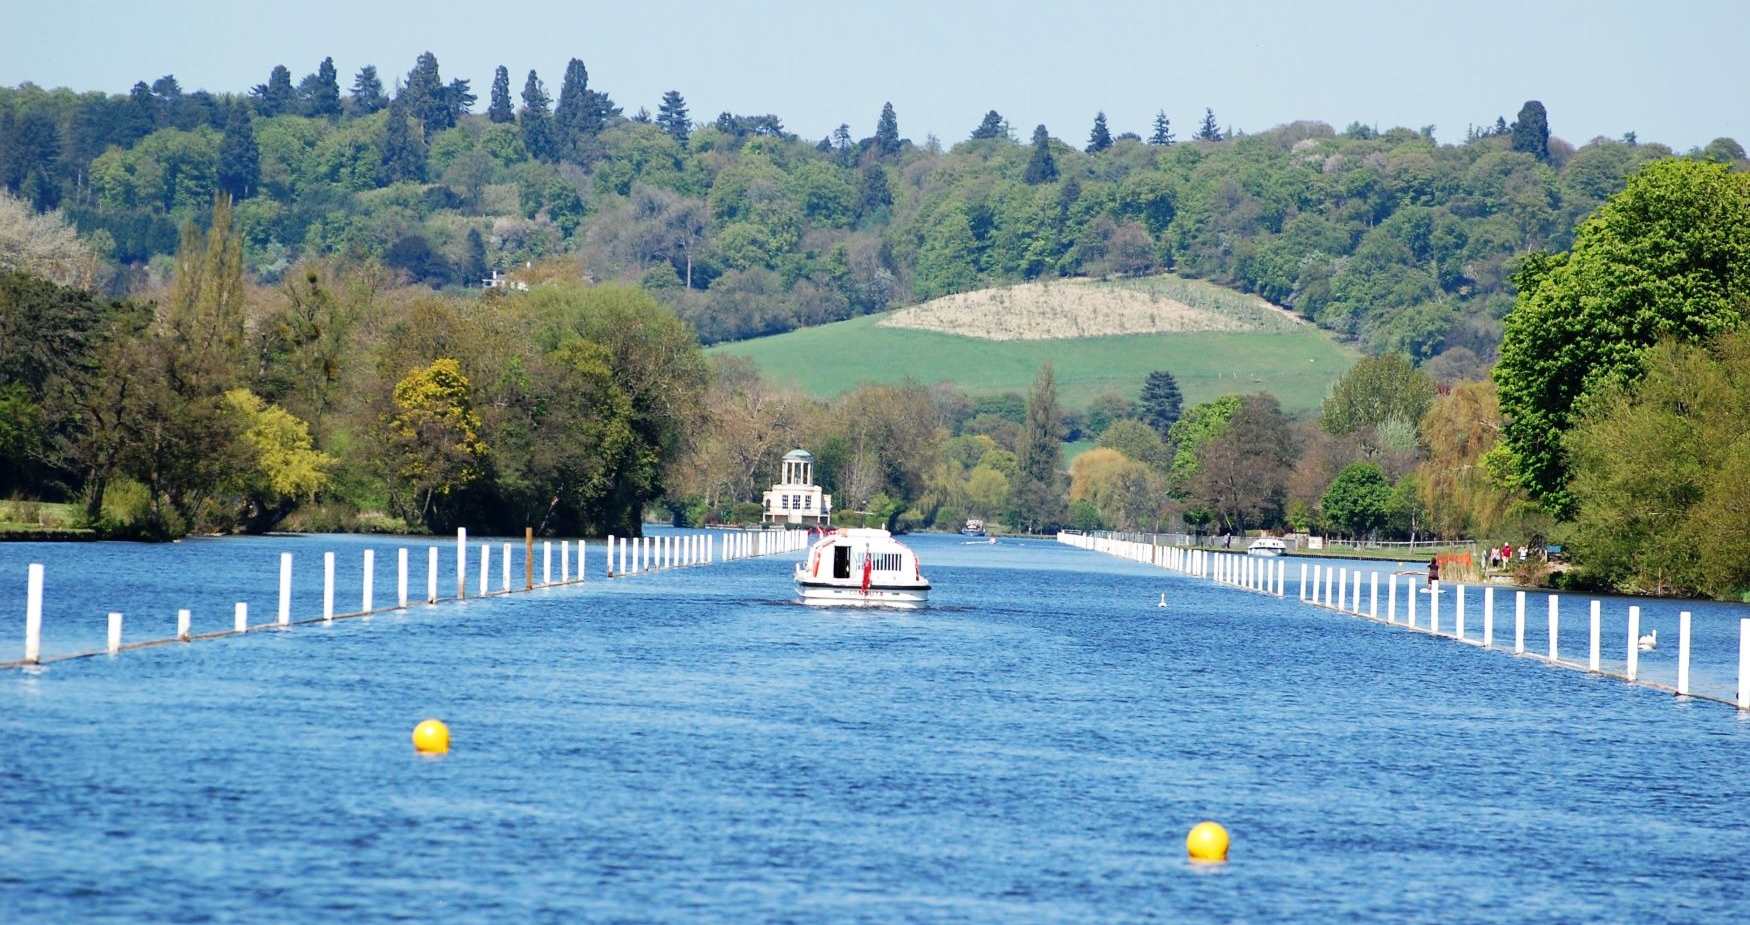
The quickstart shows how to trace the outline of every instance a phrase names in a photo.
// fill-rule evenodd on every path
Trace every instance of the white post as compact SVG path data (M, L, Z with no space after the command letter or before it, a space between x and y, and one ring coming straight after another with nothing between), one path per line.
M1588 667L1591 672L1598 672L1600 668L1601 603L1595 599L1590 602L1589 619L1589 646Z
M1627 679L1632 682L1637 679L1638 671L1638 649L1640 618L1640 609L1638 605L1629 607L1626 655L1625 658Z
M1677 678L1677 693L1681 695L1687 695L1689 690L1690 636L1691 615L1689 611L1681 611L1679 618L1679 644Z
M615 543L613 535L608 535L606 542L607 559L606 559L607 577L612 578L614 574L614 549ZM580 576L582 572L582 565L580 559Z
M234 631L237 633L246 633L248 628L247 602L236 602L234 605Z
M1515 654L1522 654L1525 649L1524 641L1525 635L1525 612L1526 596L1524 591L1515 591L1515 637L1514 650Z
M483 541L480 545L480 562L479 593L481 597L489 594L490 580L491 555L492 547L490 542Z
M1417 614L1420 591L1416 586L1416 580L1414 576L1406 576L1405 583L1407 598L1407 622L1410 627L1417 627Z
M1456 638L1461 641L1465 640L1465 586L1461 584L1455 584L1455 628Z
M427 603L434 604L438 597L438 581L439 551L437 546L428 546Z
M1350 608L1352 612L1358 615L1361 613L1361 573L1358 568L1353 574L1353 586L1350 601Z
M1430 632L1439 635L1439 604L1440 582L1436 580L1429 583L1429 593L1430 605L1429 610Z
M1378 573L1376 569L1369 572L1370 577L1369 582L1370 589L1369 594L1369 617L1373 619L1377 620L1379 599L1378 590Z
M578 581L582 582L586 580L586 555L587 541L580 539L577 545L577 567ZM608 558L611 567L611 552Z
M1750 618L1740 618L1739 661L1738 665L1739 677L1737 704L1738 709L1742 711L1750 711Z
M324 552L324 581L323 616L325 621L332 621L334 614L334 603L335 567L334 552Z
M465 599L466 593L467 551L467 534L465 528L457 528L457 600Z
M1337 572L1336 568L1326 567L1325 572L1324 603L1326 607L1331 607L1334 600L1332 585L1336 578Z
M1484 590L1483 611L1483 647L1491 647L1493 642L1494 586L1485 586Z
M510 543L503 543L501 570L502 576L502 590L508 593L511 589L511 570L512 548Z
M289 625L291 606L292 554L288 552L282 552L280 556L279 585L279 594L277 620L279 625L284 626Z
M1336 609L1342 611L1346 609L1347 603L1348 577L1348 570L1346 567L1338 570Z
M184 642L188 642L191 638L191 611L187 609L179 609L177 617L177 640Z
M121 646L122 637L123 615L119 612L108 612L108 627L107 650L108 654L117 655Z
M398 564L397 569L398 573L397 592L398 608L405 609L408 605L408 567L409 555L407 547L399 547L397 556Z
M32 563L27 566L27 595L25 649L25 662L32 664L40 663L40 648L42 621L44 571L43 564Z
M551 554L552 550L550 541L543 541L542 546L542 586L551 585Z
M570 553L568 540L562 540L560 548L561 554L561 584L569 584L569 560Z
M1559 624L1559 610L1558 595L1548 595L1547 608L1548 630L1548 660L1552 662L1558 661Z
M363 569L361 589L361 612L368 613L374 609L374 549L365 549L363 553Z
M1387 614L1387 624L1395 624L1397 615L1397 599L1398 577L1395 573L1388 575Z

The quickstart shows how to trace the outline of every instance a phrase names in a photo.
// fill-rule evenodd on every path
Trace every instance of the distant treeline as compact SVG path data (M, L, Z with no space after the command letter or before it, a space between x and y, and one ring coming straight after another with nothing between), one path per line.
M1478 375L1493 357L1512 295L1511 272L1525 253L1566 248L1575 225L1644 163L1673 153L1628 134L1575 147L1551 135L1548 114L1536 101L1442 146L1430 126L1417 130L1302 122L1252 134L1227 130L1207 108L1182 144L1165 111L1143 133L1114 132L1098 113L1084 143L1065 144L1043 126L1018 130L994 110L971 122L966 140L907 139L891 103L872 117L871 135L842 126L816 143L795 137L776 114L728 114L695 121L678 90L628 113L573 59L553 91L533 70L517 81L501 66L485 88L444 74L429 52L400 78L364 66L346 82L328 58L302 79L278 65L248 94L185 92L171 75L136 84L126 96L23 87L0 90L0 185L42 210L58 207L123 271L113 285L134 287L163 279L183 221L203 218L216 191L234 195L246 269L269 283L302 258L381 259L413 281L437 286L474 285L489 273L559 256L577 260L592 279L637 282L693 324L706 342L780 332L979 286L1050 276L1141 273L1167 268L1264 295L1378 351L1402 351L1446 379ZM1743 148L1722 138L1691 155L1742 164Z

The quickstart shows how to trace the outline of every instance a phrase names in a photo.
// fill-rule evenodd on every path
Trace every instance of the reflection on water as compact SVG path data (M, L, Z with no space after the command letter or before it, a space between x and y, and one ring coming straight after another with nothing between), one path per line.
M67 663L0 675L0 905L8 921L156 918L313 922L407 918L934 920L1284 919L1726 921L1746 908L1750 729L1734 712L1307 608L1271 600L1041 541L964 547L957 536L911 539L936 587L930 608L912 612L807 608L794 603L785 558L761 559L556 590ZM394 541L315 536L139 546L0 546L0 657L17 657L25 560L49 564L48 651L102 646L104 611L127 611L130 638L172 633L176 607L194 607L197 632L225 627L233 599L271 615L280 549L298 553L296 614L320 612L320 551L339 550L341 601L356 599L359 550L392 564ZM1697 683L1731 686L1736 610L1694 605ZM1234 835L1233 863L1210 872L1183 861L1183 833L1200 818L1220 819ZM407 734L426 715L449 722L456 749L441 760L415 758ZM1563 650L1585 652L1585 603L1564 598ZM1643 625L1674 641L1676 605L1644 605ZM1641 657L1647 675L1673 663L1674 644ZM1544 630L1541 598L1528 614L1528 649Z

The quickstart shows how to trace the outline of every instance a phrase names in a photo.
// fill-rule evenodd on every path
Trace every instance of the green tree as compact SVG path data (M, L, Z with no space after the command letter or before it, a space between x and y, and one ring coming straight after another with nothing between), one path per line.
M272 70L267 83L252 88L251 95L255 98L257 110L266 118L291 113L297 98L289 69L283 65L276 65Z
M1513 150L1530 154L1540 161L1549 161L1549 129L1546 109L1540 101L1531 100L1524 103L1511 129L1511 146Z
M970 136L972 140L986 140L1003 138L1007 137L1006 125L1001 115L994 109L987 112L979 124L973 131Z
M897 124L897 117L891 102L886 102L883 107L879 116L874 139L874 146L878 155L884 157L899 154L901 141Z
M231 105L219 151L218 178L219 188L235 200L240 201L254 195L259 184L260 170L260 155L248 106L238 103Z
M1224 137L1211 108L1206 108L1205 115L1200 124L1196 137L1200 141L1214 142L1221 141Z
M1177 496L1183 498L1199 468L1201 451L1206 444L1226 431L1230 420L1242 405L1242 397L1235 395L1228 395L1192 407L1186 410L1181 417L1169 430L1167 441L1173 449L1173 460L1169 476L1169 485Z
M684 150L688 146L692 128L685 100L678 90L668 90L663 96L655 122Z
M1171 146L1175 141L1171 128L1170 121L1163 110L1158 111L1153 123L1153 129L1148 144L1159 146Z
M1353 463L1341 471L1322 497L1321 506L1326 522L1343 534L1353 537L1367 536L1385 525L1392 492L1392 485L1377 465L1370 463Z
M481 437L481 421L474 409L471 384L454 358L441 358L404 376L393 389L393 411L384 423L388 453L387 466L394 484L404 494L403 509L413 518L434 529L450 527L447 500L483 477L488 447Z
M1051 140L1045 125L1041 124L1036 127L1032 136L1030 158L1023 174L1024 183L1035 185L1054 181L1058 175L1057 167L1050 148Z
M1011 523L1028 533L1038 533L1062 521L1065 501L1061 460L1061 441L1062 413L1058 404L1054 371L1047 361L1040 369L1027 398L1025 423L1021 431L1017 452L1019 470L1011 488Z
M1731 173L1725 166L1689 160L1664 160L1645 167L1579 227L1568 253L1526 257L1515 279L1520 295L1506 322L1500 359L1494 370L1505 426L1504 437L1518 484L1559 517L1572 511L1562 439L1573 423L1576 406L1586 394L1610 382L1631 382L1639 376L1642 352L1660 338L1697 342L1740 326L1750 303L1750 175Z
M1143 463L1164 475L1171 466L1171 455L1162 437L1145 422L1134 420L1120 420L1113 423L1100 435L1098 442L1099 447L1114 449L1133 459Z
M1421 420L1436 393L1434 383L1425 373L1414 367L1405 355L1393 353L1379 356L1364 357L1339 378L1321 407L1320 425L1330 434L1340 436L1359 434L1365 446L1378 450L1377 430L1389 422L1415 423Z
M489 121L495 124L507 124L515 121L515 114L511 98L508 71L505 66L499 65L495 70L491 88L488 115Z
M426 147L419 135L412 128L412 117L400 98L396 98L387 111L381 144L381 176L384 183L421 182L425 179L427 166Z
M1182 395L1174 377L1168 371L1159 370L1148 373L1138 400L1137 406L1141 419L1164 439L1182 414Z
M230 487L239 497L240 509L235 516L246 532L261 533L280 523L300 501L311 499L328 484L330 470L336 462L331 456L315 449L307 424L276 405L269 404L245 388L234 388L225 393L224 402L238 419L237 426L243 446L245 463L234 473Z
M976 244L965 209L956 202L941 210L926 234L918 255L914 289L920 300L975 288L978 281L975 259Z
M1226 531L1234 532L1281 521L1286 500L1288 475L1297 455L1293 432L1275 397L1261 394L1243 397L1222 428L1196 451L1196 471L1187 485L1188 493L1199 509L1215 516Z
M422 127L422 141L429 141L433 135L456 125L456 118L441 77L437 60L433 52L425 51L419 55L395 101L401 104L409 116L418 120Z
M531 157L537 160L555 160L558 155L549 107L549 98L535 71L530 70L521 94L523 105L519 118L523 144Z
M1110 148L1112 144L1112 137L1108 128L1105 113L1101 111L1096 114L1089 138L1089 142L1086 148L1086 153L1093 154Z
M312 82L306 104L308 114L314 117L336 119L342 114L337 72L332 57L325 57L320 64Z
M369 115L386 107L389 103L375 65L366 65L360 69L356 76L350 92L351 106L354 114L360 116Z

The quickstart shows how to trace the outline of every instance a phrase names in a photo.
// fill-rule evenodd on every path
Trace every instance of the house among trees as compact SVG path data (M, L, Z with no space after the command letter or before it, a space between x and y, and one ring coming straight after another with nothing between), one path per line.
M800 524L830 526L831 495L823 493L820 487L813 484L812 471L814 457L807 450L795 449L785 454L781 462L780 481L763 494L763 523Z
M494 269L490 276L481 280L483 289L501 289L521 291L528 291L529 287L526 281L517 280Z

